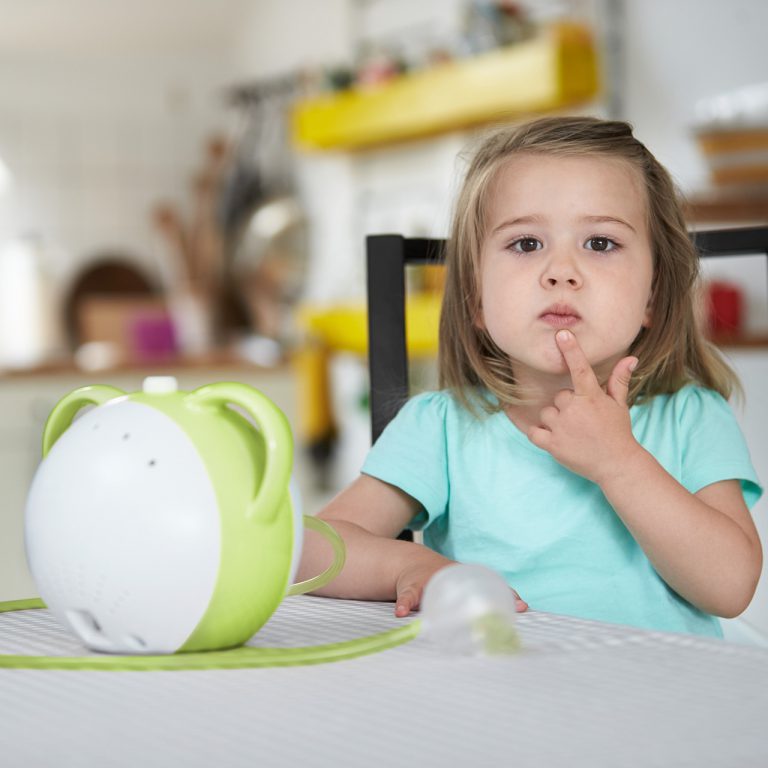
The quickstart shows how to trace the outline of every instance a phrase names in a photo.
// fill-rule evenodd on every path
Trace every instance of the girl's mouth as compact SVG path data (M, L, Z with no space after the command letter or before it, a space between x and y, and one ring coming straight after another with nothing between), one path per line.
M559 328L571 327L581 321L581 316L572 308L566 305L554 305L549 307L540 315L540 319L552 327Z

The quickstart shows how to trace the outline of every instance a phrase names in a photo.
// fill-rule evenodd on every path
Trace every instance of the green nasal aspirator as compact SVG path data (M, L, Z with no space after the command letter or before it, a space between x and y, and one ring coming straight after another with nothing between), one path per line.
M238 383L213 383L190 392L180 391L173 377L149 377L140 391L128 394L112 387L96 385L79 388L62 398L50 414L43 434L43 458L31 484L25 514L25 539L28 563L42 600L6 604L2 609L46 606L89 650L111 655L73 660L78 667L126 668L179 668L202 654L210 667L229 649L237 649L241 658L252 654L257 664L304 663L370 651L370 640L298 649L239 648L268 621L284 597L323 587L338 574L344 563L344 542L327 523L301 513L299 496L292 481L293 439L287 419L271 400L254 388ZM292 583L300 559L305 526L321 533L333 548L333 563L320 575L296 585ZM384 633L382 648L404 640ZM66 666L64 660L50 657L47 666Z
M141 391L128 394L111 386L84 386L63 397L50 414L43 434L43 458L30 486L25 514L25 539L28 563L42 599L0 604L0 611L45 607L88 648L100 654L81 657L0 656L0 666L88 669L181 669L289 665L337 660L382 650L414 638L422 628L419 620L379 634L336 643L298 648L241 647L269 620L285 596L316 590L331 581L344 566L344 544L334 529L319 519L301 514L299 495L292 481L293 438L286 418L270 399L252 387L238 383L213 383L190 392L180 391L173 376L147 378ZM332 544L333 562L322 574L294 585L293 581L301 554L304 527L318 531Z

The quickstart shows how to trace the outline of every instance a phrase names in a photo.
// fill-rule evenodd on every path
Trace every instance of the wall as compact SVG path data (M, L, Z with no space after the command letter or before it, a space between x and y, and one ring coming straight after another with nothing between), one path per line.
M695 118L697 101L749 84L768 81L768 57L765 53L765 30L768 25L768 4L757 0L673 0L626 0L623 38L625 75L624 106L625 117L635 124L637 134L670 170L685 190L694 190L706 185L706 167L691 138L690 128Z
M77 266L108 250L126 253L155 274L159 246L150 223L151 206L164 198L189 208L191 176L203 158L204 142L211 132L226 128L225 111L217 88L231 77L227 62L221 56L188 54L180 56L114 57L69 56L62 58L19 56L3 58L0 68L0 154L16 182L0 202L0 243L27 233L37 233L62 255L49 267L64 282Z
M466 138L454 135L431 141L413 143L395 150L350 155L340 152L302 153L297 164L297 189L309 217L312 260L309 269L306 299L315 302L359 300L364 295L363 246L365 234L376 231L394 231L436 236L444 234L457 167L456 156ZM404 0L374 0L365 3L352 0L331 0L320 5L309 0L286 0L264 18L255 8L253 23L246 25L236 53L238 71L273 75L296 69L351 64L361 50L382 46L412 55L418 44L437 46L454 42L463 12L464 0L426 0L415 5Z
M40 232L77 262L118 244L152 268L157 248L147 216L153 202L163 197L188 202L187 179L201 156L204 137L227 121L216 88L223 83L258 78L320 64L351 62L357 43L408 39L436 43L455 32L462 14L462 1L410 3L394 0L359 3L349 0L287 0L281 3L239 2L240 31L229 47L178 52L111 55L94 37L92 56L84 39L78 56L31 58L5 50L0 61L0 156L20 181L13 195L0 201L0 242L27 231ZM764 56L762 32L768 22L768 6L755 0L674 0L626 0L623 28L618 31L624 70L620 89L625 116L635 124L637 131L688 191L703 184L707 173L688 131L696 100L746 83L768 79L768 57ZM385 186L394 189L398 177L408 178L409 188L427 190L416 204L422 211L411 232L442 228L449 195L433 196L433 189L445 190L455 170L453 157L462 140L455 137L441 148L424 147L391 153L374 174L350 164L346 156L305 157L299 184L314 222L316 260L310 282L313 299L359 293L360 224L374 200L388 211L388 226L398 224L391 201L382 202ZM593 0L567 4L597 21L604 33L610 0ZM323 276L342 259L350 280L333 283ZM528 4L542 16L559 4L537 0ZM427 170L414 185L414 157L423 158L418 167ZM52 268L68 273L72 266L60 259ZM359 198L348 191L359 184L368 190ZM222 13L234 12L235 4L229 1Z
M233 42L233 65L235 74L245 81L282 74L299 69L348 63L352 60L352 0L324 0L320 4L314 0L283 0L278 3L270 2L268 12L262 2L251 2L250 12L243 21L240 34Z
M766 440L766 425L768 425L768 393L764 384L768 379L768 353L764 350L726 350L730 361L741 378L746 392L746 400L742 403L734 402L734 408L749 446L753 464L764 487L768 485L768 440ZM753 508L753 517L759 531L764 550L764 564L762 577L752 603L741 618L758 629L768 639L768 556L768 499L765 495Z

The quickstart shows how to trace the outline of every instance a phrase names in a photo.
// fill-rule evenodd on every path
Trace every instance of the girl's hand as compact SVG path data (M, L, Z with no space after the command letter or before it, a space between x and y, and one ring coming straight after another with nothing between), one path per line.
M445 567L456 564L455 562L425 548L425 558L420 558L402 572L397 580L396 593L395 616L400 617L406 617L410 612L418 609L425 586L435 573ZM527 610L528 606L520 597L516 591L512 590L516 600L516 612L523 612Z
M454 561L442 557L438 555L436 560L430 559L424 563L421 558L402 571L396 582L396 592L395 615L399 617L406 617L410 612L418 609L424 589L427 583L435 573L445 567L454 564Z
M561 464L600 485L600 478L607 472L615 472L618 464L631 460L641 448L633 436L627 399L631 373L637 364L637 357L622 358L613 369L604 391L574 334L566 330L556 332L555 338L572 378L573 390L562 390L555 396L554 404L543 409L540 414L541 425L528 429L528 437L534 444L550 453Z

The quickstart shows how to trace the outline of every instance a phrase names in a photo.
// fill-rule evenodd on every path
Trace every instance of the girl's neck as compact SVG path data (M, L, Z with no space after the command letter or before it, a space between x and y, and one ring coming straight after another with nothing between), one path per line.
M527 400L525 402L515 405L508 405L503 408L506 415L515 426L525 435L532 426L540 426L541 422L539 415L542 409L548 405L552 405L552 400L537 403Z
M508 418L525 434L530 427L541 425L539 415L542 409L553 404L555 395L560 391L571 387L571 376L567 375L554 377L544 380L540 379L535 381L518 381L524 399L518 404L504 406L504 410Z
M565 389L572 389L572 381L569 373L557 374L544 374L540 372L523 371L516 371L516 376L519 388L522 395L522 401L518 404L505 406L504 410L508 418L525 434L531 426L540 426L540 413L543 408L554 404L554 399L557 393ZM599 381L607 381L607 371L611 370L616 361L609 361L607 365L600 366L595 371Z

